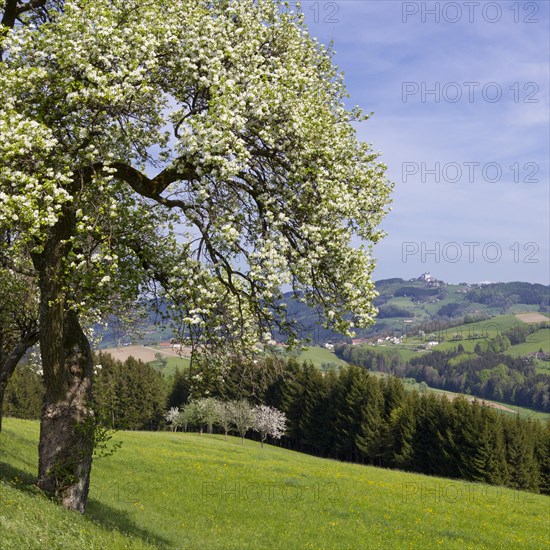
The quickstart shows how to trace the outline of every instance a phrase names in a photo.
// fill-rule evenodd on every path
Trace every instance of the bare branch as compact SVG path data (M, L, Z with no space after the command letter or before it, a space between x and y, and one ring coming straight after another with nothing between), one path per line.
M6 0L5 5L4 12L1 23L4 26L8 28L13 28L17 19L23 13L39 8L44 7L46 3L46 0L33 0L24 3L20 3L16 0Z
M170 207L178 207L185 211L189 210L190 205L180 200L172 200L161 196L161 193L171 184L180 181L188 181L197 177L193 168L189 166L183 168L169 167L162 171L154 177L150 178L144 173L128 164L121 162L110 163L109 167L116 170L115 176L119 179L127 183L135 192L144 197L152 199L165 206ZM90 168L80 171L86 181L92 178L94 174L103 172L105 166L103 163L99 163Z
M12 28L14 27L18 12L17 9L17 0L6 0L5 5L4 12L1 23L4 26L8 28Z

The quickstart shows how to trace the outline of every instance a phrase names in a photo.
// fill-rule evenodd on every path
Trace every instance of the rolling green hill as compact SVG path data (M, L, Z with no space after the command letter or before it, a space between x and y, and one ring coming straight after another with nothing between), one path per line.
M548 529L550 497L481 485L320 459L271 446L261 449L258 443L249 440L242 447L236 437L224 442L223 436L157 432L119 432L114 438L123 442L122 448L111 457L100 459L94 463L88 512L84 517L61 509L32 489L32 477L35 471L38 423L7 418L0 439L0 546L3 550L35 549L174 548L206 549L225 548L366 548L547 548L550 542Z

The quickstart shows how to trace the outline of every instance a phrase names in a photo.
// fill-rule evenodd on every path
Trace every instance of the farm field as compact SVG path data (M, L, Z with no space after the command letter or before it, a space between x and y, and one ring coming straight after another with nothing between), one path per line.
M492 338L501 334L505 331L525 324L515 315L500 315L484 321L462 325L445 329L441 331L442 335L448 338L452 338L454 334L460 334L465 339L471 335L478 334L483 337L488 338Z
M178 367L181 370L188 368L190 363L190 359L181 356L170 348L155 346L133 345L116 348L108 348L100 350L101 352L108 353L115 359L120 361L124 361L130 357L133 357L146 363L152 363L153 366L162 371L164 375L169 376L173 374ZM166 367L160 369L155 356L159 352L167 362Z
M515 315L500 315L484 321L474 323L466 324L439 330L434 332L433 336L435 340L440 341L438 345L433 348L441 351L452 350L460 344L464 347L465 351L474 351L476 343L485 338L492 338L516 327L527 325ZM450 340L456 335L461 335L463 339L457 340ZM446 339L445 342L440 340Z
M155 354L160 353L164 357L168 358L173 357L179 358L179 355L170 348L160 348L151 346L137 345L131 345L129 346L125 346L118 348L109 348L101 350L102 352L111 354L114 359L121 361L124 361L130 357L148 363L156 360Z
M85 517L63 510L35 492L31 485L35 472L38 423L7 418L0 439L0 538L3 550L19 549L190 548L196 549L237 548L451 548L547 548L549 543L548 516L550 497L495 487L320 459L271 446L261 449L259 443L247 440L242 447L236 437L224 442L223 436L159 432L119 432L114 436L124 444L113 456L97 460L94 465L88 511Z
M442 342L436 346L435 345L432 349L440 351L455 351L458 347L458 345L462 345L464 351L473 353L475 349L476 344L482 340L481 338L477 339L463 340L458 341Z
M517 313L515 316L521 321L527 323L538 323L548 321L548 317L538 312L529 312L527 313Z
M169 377L173 375L178 368L181 371L185 370L189 368L191 362L189 358L185 357L174 357L170 356L166 358L167 362L165 367L158 364L160 363L154 361L149 364L157 370L159 370L165 376Z
M411 349L405 345L398 345L390 343L386 344L372 345L362 345L361 347L375 351L378 353L389 353L393 351L397 351L403 361L407 361L413 357L417 357L427 352L423 351L418 351Z
M448 341L444 341L433 348L442 351L454 350L460 343L466 352L473 352L477 343L484 338L493 338L505 331L531 323L548 322L548 318L537 312L514 315L498 316L483 322L468 324L443 330L435 334L436 339L446 337ZM528 335L525 343L513 345L503 353L515 356L522 356L539 351L541 347L545 353L550 353L550 329L545 328ZM462 335L463 340L448 340L456 334Z
M167 360L167 364L162 370L164 375L169 376L173 374L178 367L181 370L189 367L190 361L188 357L182 357L176 352L169 348L154 346L131 345L118 348L112 348L102 349L101 351L112 355L115 359L123 361L131 356L147 363L160 370L155 356L158 352ZM348 364L336 356L333 351L327 349L319 346L312 346L300 351L291 351L286 356L295 357L300 361L310 361L315 366L319 368L324 364L330 363L342 366Z

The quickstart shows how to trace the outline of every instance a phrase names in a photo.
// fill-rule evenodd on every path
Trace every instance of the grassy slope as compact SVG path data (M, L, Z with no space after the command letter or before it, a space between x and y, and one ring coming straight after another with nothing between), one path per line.
M396 345L389 342L384 343L375 345L363 344L357 347L368 349L380 354L385 354L389 353L393 351L397 351L403 361L407 361L413 357L417 357L427 352L424 351L416 351L405 346L408 344L402 345Z
M518 344L510 347L505 353L516 356L526 355L531 352L537 352L542 348L545 353L550 353L550 328L545 328L528 335L527 340L525 343Z
M95 461L92 480L91 498L86 518L67 512L28 490L30 479L35 470L38 423L7 418L0 440L0 547L7 550L13 548L145 548L149 546L175 548L515 548L543 548L548 546L549 497L514 491L320 459L269 446L263 448L248 440L243 448L234 437L225 442L221 436L187 434L124 432L116 435L124 444L114 456ZM123 536L113 527L128 534Z
M279 357L286 358L294 358L301 362L307 361L312 363L316 368L321 368L323 364L330 364L340 366L345 366L347 363L336 356L333 351L332 351L320 346L309 346L302 350L297 349L287 350L283 347L276 348L275 352Z
M505 331L517 327L526 325L514 315L499 315L488 320L447 328L440 332L448 338L452 338L454 334L461 334L464 339L476 333L483 337L492 338Z
M171 357L166 357L167 362L166 367L162 368L160 364L156 361L149 363L153 368L162 372L164 376L171 376L175 374L176 369L179 369L180 371L184 371L188 369L190 365L190 359L186 357L173 357L169 356Z
M330 363L342 366L345 366L347 363L336 356L334 352L322 347L316 346L311 346L304 350L297 356L300 361L311 361L315 367L321 367L323 363Z
M336 356L334 352L319 346L311 346L300 352L288 352L287 357L296 357L300 362L307 361L311 362L316 367L321 368L323 364L331 364L341 366L345 366L347 363ZM177 368L181 371L186 370L190 364L190 360L185 357L167 357L167 364L165 368L160 368L159 362L154 362L148 363L154 368L161 371L166 376L172 376Z

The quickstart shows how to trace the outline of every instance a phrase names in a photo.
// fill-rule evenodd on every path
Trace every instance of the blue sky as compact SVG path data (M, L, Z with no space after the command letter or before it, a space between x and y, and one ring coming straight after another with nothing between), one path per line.
M419 276L424 271L449 282L513 281L550 283L550 196L549 173L550 129L549 112L550 28L549 1L471 1L407 2L388 0L355 0L327 2L301 2L311 33L323 42L334 41L335 61L345 73L351 101L376 115L358 126L359 137L383 153L382 161L388 165L388 176L396 184L391 212L382 225L389 235L373 250L378 262L374 278Z

